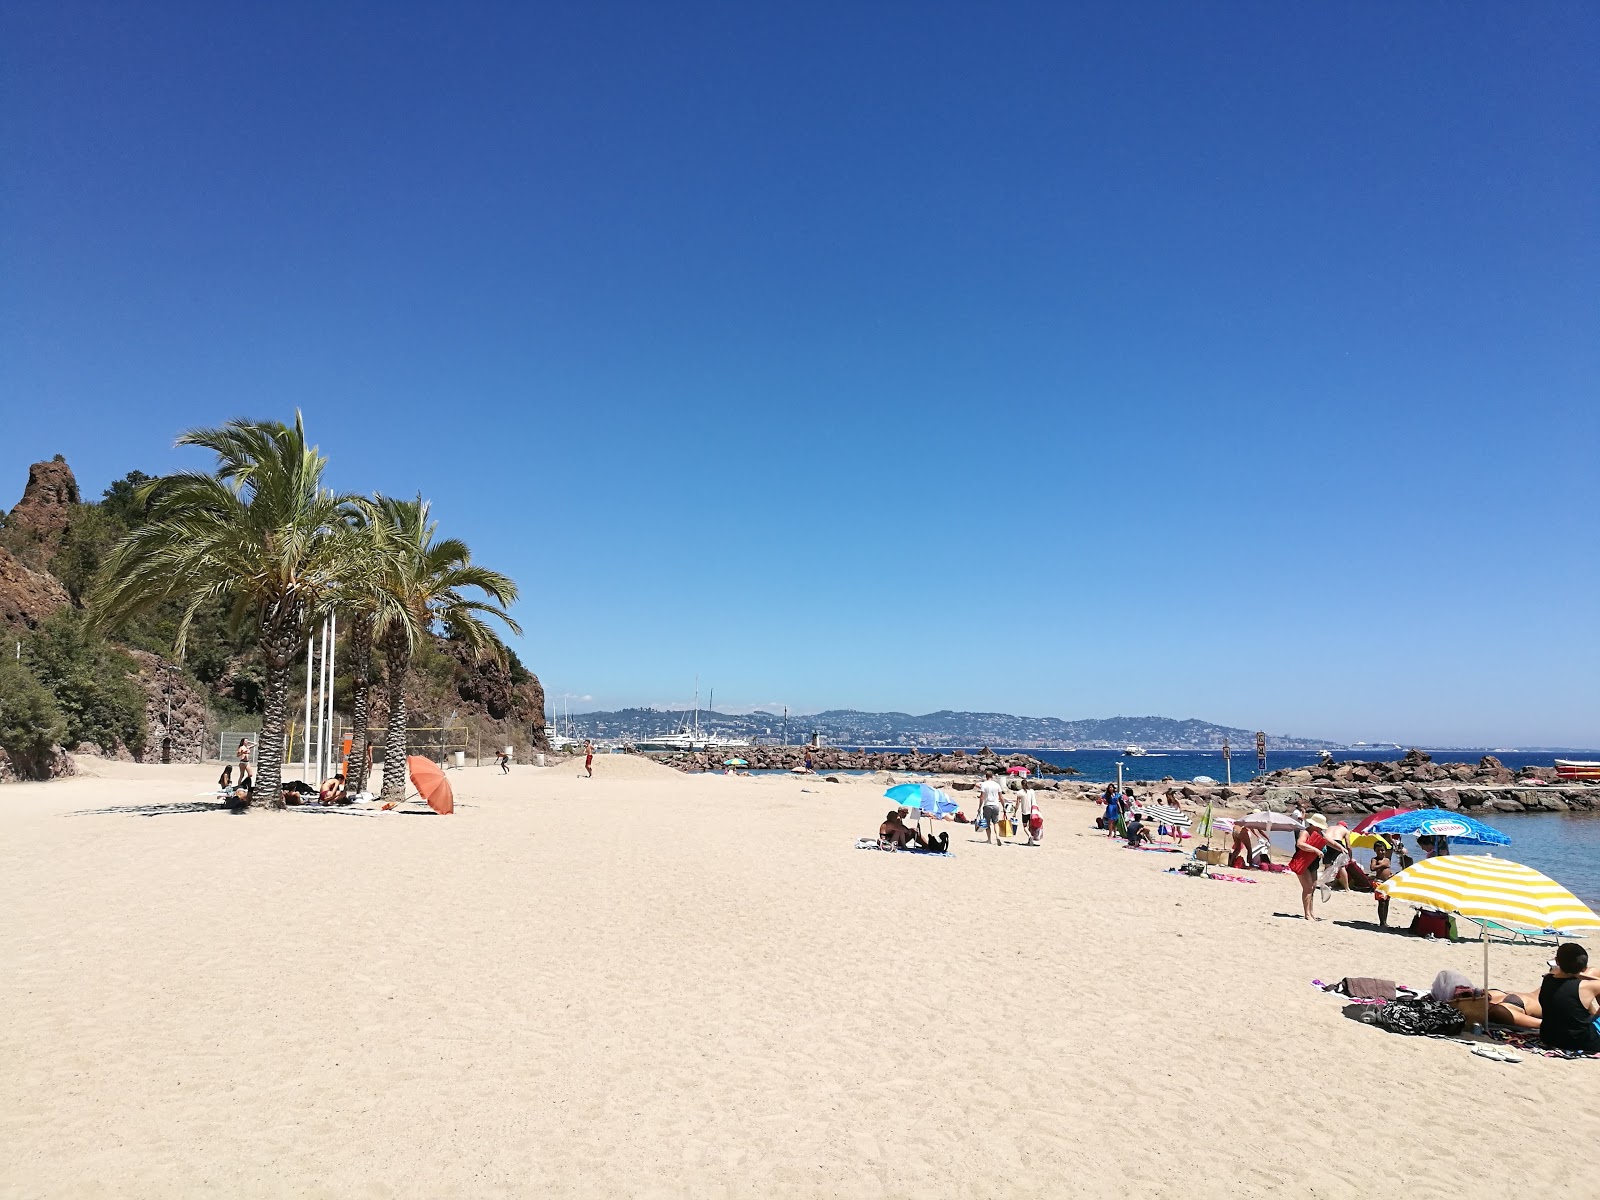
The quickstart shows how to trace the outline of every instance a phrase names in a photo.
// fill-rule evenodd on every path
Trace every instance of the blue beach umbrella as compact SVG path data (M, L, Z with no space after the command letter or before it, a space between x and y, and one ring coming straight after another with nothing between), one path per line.
M892 787L883 794L898 805L916 809L931 816L948 815L957 811L957 804L945 793L924 783L907 783Z
M1371 825L1368 831L1389 834L1443 837L1462 844L1485 845L1508 845L1512 842L1509 836L1469 816L1442 809L1422 809L1401 813Z

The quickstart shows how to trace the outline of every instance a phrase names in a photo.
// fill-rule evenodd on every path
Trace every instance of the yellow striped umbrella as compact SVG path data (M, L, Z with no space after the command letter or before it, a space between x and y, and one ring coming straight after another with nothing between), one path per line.
M1482 918L1527 929L1550 930L1600 928L1600 917L1554 880L1526 866L1489 855L1446 855L1423 860L1378 884L1377 892L1390 898L1469 918ZM1484 957L1485 1025L1487 1021L1489 927L1482 926Z

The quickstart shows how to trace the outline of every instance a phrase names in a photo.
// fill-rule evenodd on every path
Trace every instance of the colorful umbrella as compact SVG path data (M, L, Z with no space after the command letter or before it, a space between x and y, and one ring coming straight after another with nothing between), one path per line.
M917 809L930 815L947 815L955 812L958 806L946 793L925 783L905 783L890 788L883 794L900 806Z
M1442 911L1470 919L1482 919L1526 928L1550 930L1600 927L1600 918L1565 888L1539 872L1518 863L1488 855L1459 855L1430 858L1411 866L1377 885L1379 894L1422 907ZM1484 950L1485 1024L1487 1020L1489 930L1486 924L1481 927Z
M1511 839L1507 835L1469 816L1442 809L1421 809L1399 814L1374 823L1365 831L1386 834L1444 837L1466 844L1491 845L1510 845Z
M419 756L409 756L407 760L409 775L419 793L436 813L447 815L453 812L453 790L439 765L428 758Z
M1398 808L1388 808L1373 813L1365 817L1353 827L1353 832L1358 833L1365 832L1379 822L1403 814L1409 810Z
M740 758L732 758L724 760L724 766L748 766L747 760Z

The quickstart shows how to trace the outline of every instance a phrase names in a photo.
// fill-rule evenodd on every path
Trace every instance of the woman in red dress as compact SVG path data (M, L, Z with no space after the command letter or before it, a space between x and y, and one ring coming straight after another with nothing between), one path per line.
M1321 813L1313 813L1306 819L1306 825L1297 836L1294 854L1289 863L1289 868L1299 879L1302 889L1303 916L1307 920L1322 920L1313 915L1313 907L1322 859L1322 851L1328 844L1322 833L1328 823Z

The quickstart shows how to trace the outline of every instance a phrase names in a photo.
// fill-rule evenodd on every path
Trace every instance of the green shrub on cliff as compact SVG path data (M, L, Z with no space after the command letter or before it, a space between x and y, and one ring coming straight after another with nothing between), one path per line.
M9 656L0 657L0 749L5 750L18 774L30 778L42 777L51 747L61 742L66 735L66 723L51 694L32 674L24 664Z
M145 739L144 694L135 679L137 668L132 660L86 630L83 613L65 608L48 618L24 644L23 653L33 677L49 691L65 725L60 739L69 747L91 741L109 750L120 744L137 753L143 749Z

